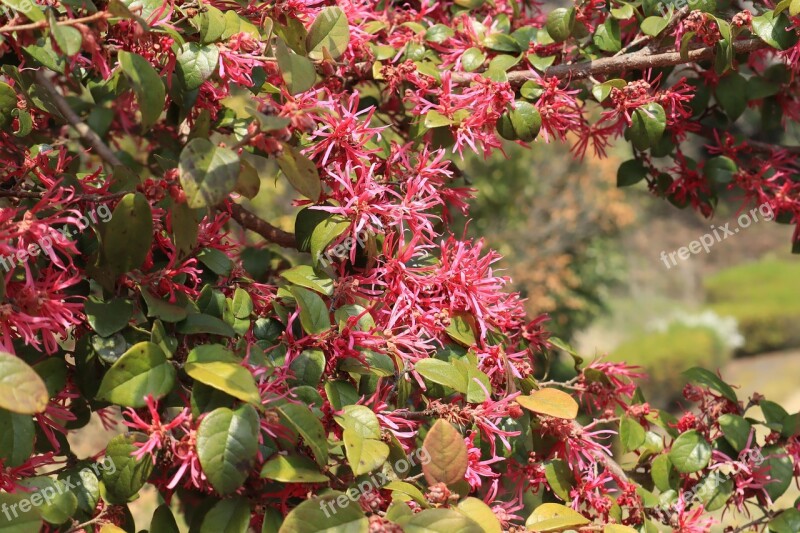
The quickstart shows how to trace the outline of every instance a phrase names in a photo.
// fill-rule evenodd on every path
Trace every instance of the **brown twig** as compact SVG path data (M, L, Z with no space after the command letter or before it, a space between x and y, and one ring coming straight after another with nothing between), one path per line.
M102 11L98 11L98 12L88 16L74 19L67 19L55 22L58 26L66 26L77 25L102 19L106 19L112 17L110 13ZM47 27L49 24L47 20L43 20L41 21L32 23L17 25L7 25L0 27L0 33L8 33L16 31L20 31L33 30Z
M641 51L576 63L558 65L547 68L541 76L547 78L554 77L560 79L582 79L591 76L600 76L630 70L639 70L680 65L713 58L715 53L714 48L709 46L702 46L689 50L685 58L679 52L675 51L657 53L646 49ZM733 42L733 53L748 53L769 46L758 38ZM528 80L538 78L540 74L530 71L514 71L508 73L508 81L514 87L519 87ZM460 74L453 74L453 81L463 84L471 82L474 78L474 74Z
M243 227L252 231L260 235L267 240L286 248L296 248L297 245L295 235L274 226L268 222L260 218L239 204L230 203L230 209L231 217Z

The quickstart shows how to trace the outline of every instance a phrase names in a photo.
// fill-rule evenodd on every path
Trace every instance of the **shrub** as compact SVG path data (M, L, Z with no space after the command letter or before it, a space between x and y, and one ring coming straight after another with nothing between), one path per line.
M721 315L733 316L737 321L746 342L737 352L743 354L756 354L774 350L800 347L800 297L800 263L776 259L766 259L730 268L709 277L704 281L708 301L714 311Z

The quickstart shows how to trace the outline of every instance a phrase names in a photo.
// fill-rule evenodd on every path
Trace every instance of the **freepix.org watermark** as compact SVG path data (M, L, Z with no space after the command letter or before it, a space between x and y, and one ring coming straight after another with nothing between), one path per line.
M731 227L732 221L718 227L714 225L710 226L711 232L705 234L685 246L671 252L662 251L660 255L661 260L668 269L678 265L677 259L684 261L689 259L692 254L698 254L701 250L708 254L714 245L740 232L740 230L748 228L751 224L759 222L759 213L763 220L770 221L775 218L774 212L770 204L764 203L748 212L744 212L736 219L737 227Z
M112 212L107 205L101 204L95 209L90 211L77 220L75 227L66 225L57 231L53 231L54 236L57 235L56 239L63 239L63 242L69 241L73 238L87 229L90 223L96 224L100 221L106 223L112 219ZM45 235L35 243L28 244L27 249L17 250L16 253L4 256L0 254L0 267L7 273L12 270L17 266L26 262L32 257L37 257L41 252L50 253L54 243L50 235Z
M69 475L63 478L59 478L59 482L28 494L26 497L12 504L3 503L0 507L0 511L9 522L14 520L36 508L53 502L56 497L82 486L80 475L75 476ZM101 462L92 464L82 469L80 473L92 474L97 477L104 473L112 474L116 472L116 466L112 458L106 457Z
M361 482L355 487L351 487L346 494L339 495L335 500L324 500L320 502L320 507L325 514L326 518L329 518L343 508L358 501L362 495L378 490L387 484L390 480L384 472L378 472L370 477ZM416 465L423 465L429 463L431 459L429 452L422 446L409 455L407 458L398 460L393 466L394 471L400 474L404 474L410 471Z

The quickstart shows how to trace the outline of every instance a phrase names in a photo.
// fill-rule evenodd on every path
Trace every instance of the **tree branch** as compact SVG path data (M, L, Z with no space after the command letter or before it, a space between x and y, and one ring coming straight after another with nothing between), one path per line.
M709 46L701 46L688 51L686 57L682 57L680 52L675 51L656 53L646 49L640 51L617 56L605 57L599 59L570 64L564 64L548 67L542 75L529 71L514 71L508 73L508 81L514 87L520 87L525 81L541 77L547 78L552 77L562 79L567 78L571 80L586 78L592 76L604 75L629 70L638 70L679 65L713 58L715 53L714 48ZM734 53L748 53L769 46L758 38L733 42ZM453 81L460 83L467 83L473 80L474 74L459 74L453 75Z
M58 26L70 26L77 25L102 19L106 19L112 17L110 13L103 11L99 11L91 15L74 19L67 19L55 22ZM47 27L50 23L46 20L32 23L17 25L5 25L0 28L0 33L5 33L38 29Z
M78 132L81 139L89 146L108 164L113 167L120 167L125 166L122 162L110 148L72 109L64 98L56 89L51 80L43 70L38 70L35 75L37 82L42 86L52 99L56 107L66 121ZM260 218L242 206L231 202L229 208L232 218L245 228L254 231L269 241L286 248L296 248L295 236L276 227ZM220 206L216 208L225 211L225 207Z
M295 235L280 229L260 218L239 204L231 202L229 206L232 218L243 227L252 231L260 235L267 240L286 248L296 248L296 242Z

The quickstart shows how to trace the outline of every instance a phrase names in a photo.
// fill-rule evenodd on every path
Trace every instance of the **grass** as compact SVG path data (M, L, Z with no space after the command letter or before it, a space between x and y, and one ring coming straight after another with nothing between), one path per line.
M744 354L752 354L781 349L800 347L800 332L796 326L800 315L800 263L788 260L767 259L730 268L706 279L705 288L710 307L719 314L736 317L740 330L745 337L745 345L740 352Z

